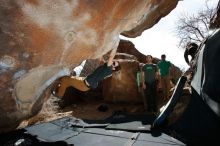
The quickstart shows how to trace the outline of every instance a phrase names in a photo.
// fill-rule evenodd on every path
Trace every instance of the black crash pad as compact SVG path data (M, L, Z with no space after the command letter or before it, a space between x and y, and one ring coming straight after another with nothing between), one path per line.
M0 146L38 146L57 146L55 145L64 146L104 146L141 146L145 145L158 146L163 146L186 145L178 140L173 138L167 134L161 133L155 133L151 131L146 132L140 131L115 130L109 130L105 128L111 124L120 124L125 125L129 123L135 122L134 119L136 119L136 122L141 122L147 125L147 122L152 122L152 119L148 118L142 115L129 115L125 116L117 114L113 116L106 121L98 121L98 122L85 120L79 119L72 117L66 117L52 121L38 124L34 125L8 133L0 134ZM141 119L148 119L143 122Z
M39 124L28 127L25 128L26 132L31 135L35 135L38 139L51 142L58 141L63 141L69 144L73 144L76 146L93 146L91 145L100 146L122 146L120 145L127 146L139 146L146 145L157 146L161 145L162 146L185 145L185 144L173 138L168 135L162 133L155 136L151 132L147 133L137 132L132 132L120 130L109 130L105 129L106 124L98 124L98 126L93 124L93 126L88 126L91 125L80 119L67 117L59 119L50 122L44 123Z

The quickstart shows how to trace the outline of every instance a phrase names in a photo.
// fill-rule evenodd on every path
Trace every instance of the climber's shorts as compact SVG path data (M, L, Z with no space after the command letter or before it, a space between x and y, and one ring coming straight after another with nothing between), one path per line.
M100 66L96 69L95 70L94 72L86 77L85 82L88 83L88 85L87 83L88 87L93 89L97 88L99 82L107 77L111 76L112 74L112 68L111 66L107 66L107 63L104 64Z

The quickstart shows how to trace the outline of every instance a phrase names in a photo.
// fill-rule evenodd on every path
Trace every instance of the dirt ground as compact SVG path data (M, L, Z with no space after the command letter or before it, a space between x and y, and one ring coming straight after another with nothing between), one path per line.
M72 99L75 99L72 101L67 99L65 101L69 106L62 107L60 103L63 103L60 101L64 101L65 98L61 99L51 94L50 98L45 102L40 112L35 116L29 119L24 121L19 125L18 129L26 127L34 124L51 121L60 118L68 116L72 116L76 118L92 120L103 120L111 116L116 112L135 113L141 113L145 112L143 103L136 104L130 103L107 103L101 98L97 98L97 96L88 96L84 98L79 95L79 98L76 93ZM158 108L160 108L167 102L165 101L161 101L162 98L159 98L157 102L158 102ZM103 107L108 108L104 111L99 110L100 106L105 106ZM69 104L69 103L73 103L74 104Z
M29 119L22 122L18 128L24 128L24 127L43 122L46 122L54 120L60 118L68 116L71 116L82 119L99 120L103 120L109 117L115 112L120 111L128 113L139 113L143 112L143 108L144 109L142 104L120 103L106 103L101 99L85 101L78 102L75 104L73 104L64 108L60 108L58 103L61 99L58 98L52 95L51 96L44 104L41 111L35 116ZM103 105L108 108L107 109L107 110L103 112L98 109L101 105Z

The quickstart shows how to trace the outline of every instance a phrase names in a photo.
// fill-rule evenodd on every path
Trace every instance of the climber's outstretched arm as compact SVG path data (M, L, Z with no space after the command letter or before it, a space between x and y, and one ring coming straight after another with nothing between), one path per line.
M107 66L111 66L113 64L113 60L116 54L117 48L116 48L112 50L109 56L109 59L107 63Z
M94 89L95 88L98 86L98 83L107 77L111 76L112 74L112 68L113 60L115 56L117 49L117 48L112 50L109 56L108 62L100 66L96 69L95 70L94 72L86 77L85 82L87 86Z

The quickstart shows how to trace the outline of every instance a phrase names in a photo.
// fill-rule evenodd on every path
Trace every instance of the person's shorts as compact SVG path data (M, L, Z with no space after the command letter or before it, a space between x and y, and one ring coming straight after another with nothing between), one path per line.
M89 88L90 88L94 89L97 88L99 82L107 77L111 76L112 74L112 68L111 66L107 66L106 62L105 64L104 64L100 66L96 69L95 70L92 74L88 75L85 80L86 80L86 81L89 85L88 84Z

